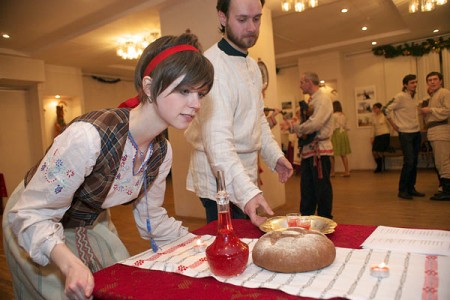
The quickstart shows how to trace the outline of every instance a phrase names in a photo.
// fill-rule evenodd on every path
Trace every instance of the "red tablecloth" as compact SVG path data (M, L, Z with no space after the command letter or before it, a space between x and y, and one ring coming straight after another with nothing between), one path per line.
M193 299L291 299L312 299L292 296L281 291L268 289L254 289L231 285L220 282L211 277L205 278L193 278L174 273L141 269L120 264L116 264L95 273L95 286L94 293L95 299ZM336 228L334 233L327 235L337 247L359 248L363 241L375 230L376 226L344 225L339 224ZM248 220L233 220L233 226L238 235L243 238L259 238L263 233ZM213 222L193 232L199 235L207 234L215 235L217 230L217 222Z

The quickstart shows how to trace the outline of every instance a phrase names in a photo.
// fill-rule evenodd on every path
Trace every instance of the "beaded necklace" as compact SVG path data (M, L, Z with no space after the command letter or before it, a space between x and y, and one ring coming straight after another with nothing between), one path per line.
M148 205L147 186L147 181L145 177L147 168L147 160L152 156L153 152L153 141L149 146L147 155L146 159L142 163L142 164L136 174L135 174L134 170L134 166L136 158L139 154L142 160L144 153L143 151L139 151L137 144L132 136L130 132L128 132L128 136L132 144L136 151L135 155L133 159L133 163L132 172L134 176L142 172L142 179L144 186L144 191L146 204L146 208L147 214L146 223L147 231L149 235L150 245L153 252L155 253L158 251L158 247L151 233L152 231L150 220Z

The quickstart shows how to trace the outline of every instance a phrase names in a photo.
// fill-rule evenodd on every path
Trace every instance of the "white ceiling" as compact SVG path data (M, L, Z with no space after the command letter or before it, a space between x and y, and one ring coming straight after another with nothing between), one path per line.
M84 73L116 77L124 77L131 78L136 61L125 61L115 55L115 43L118 37L132 33L150 32L159 29L159 10L163 7L181 0L16 0L0 0L0 32L10 34L11 38L7 40L0 38L0 54L19 55L43 60L48 64L80 67ZM317 54L323 51L340 51L344 54L360 53L370 51L372 47L371 42L375 40L380 44L401 43L450 33L450 4L439 6L434 12L408 14L408 0L319 0L319 7L300 13L287 13L281 12L279 0L267 0L266 5L272 12L276 61L279 67L295 64L299 56ZM345 14L339 13L344 6L350 11ZM368 26L368 31L361 31L362 25ZM439 29L440 33L432 33L433 29Z

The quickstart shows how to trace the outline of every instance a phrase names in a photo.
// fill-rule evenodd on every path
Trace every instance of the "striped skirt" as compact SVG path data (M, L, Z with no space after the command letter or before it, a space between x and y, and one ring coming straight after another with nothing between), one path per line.
M65 279L63 275L55 264L50 263L46 266L42 266L33 262L27 253L19 245L16 237L12 231L8 222L7 214L14 205L19 199L24 187L22 181L8 200L3 217L3 244L6 257L12 276L15 299L40 299L44 300L53 299L68 299L64 293ZM108 210L92 227L80 227L73 229L64 229L66 246L78 257L94 272L111 265L117 262L129 257L129 253L119 238L116 230L112 222Z

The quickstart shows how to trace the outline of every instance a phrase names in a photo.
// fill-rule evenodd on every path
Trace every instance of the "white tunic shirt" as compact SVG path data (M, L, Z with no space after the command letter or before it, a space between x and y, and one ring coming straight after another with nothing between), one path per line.
M63 227L60 221L66 211L70 207L73 195L83 182L85 177L90 174L100 153L100 137L98 132L92 124L84 122L76 122L68 127L63 133L56 138L53 144L41 162L37 171L8 215L8 219L14 232L18 237L19 244L28 251L34 261L45 266L49 261L50 253L55 245L64 242L64 236ZM149 215L152 228L152 235L158 241L166 241L182 235L187 234L187 229L181 226L181 222L167 216L167 212L162 206L164 199L166 177L170 170L172 159L172 150L169 143L166 156L159 170L159 174L152 185L147 188L147 197L143 197L134 202L133 214L140 234L144 239L150 239L146 227L146 220ZM133 175L133 164L137 151L128 137L126 142L119 169L109 192L102 206L105 209L129 202L137 197L143 183L143 172ZM147 162L150 153L147 153Z
M224 170L227 191L230 195L230 200L242 209L248 201L261 192L257 185L258 170L257 165L259 151L263 159L272 170L275 168L277 160L284 155L272 134L263 111L262 86L261 74L258 66L254 59L240 55L229 55L223 51L216 44L205 52L205 56L213 63L215 72L214 84L209 94L204 98L200 112L186 131L185 136L192 145L194 149L191 157L187 182L187 188L203 198L215 199L217 190L214 174L219 170Z
M299 136L306 134L311 134L317 131L316 138L318 142L318 149L316 149L316 143L311 143L302 147L302 158L305 159L319 154L323 156L333 156L334 153L331 138L334 129L333 120L333 107L329 94L320 89L318 89L310 98L308 103L313 109L313 114L304 122L299 125L294 125L293 131Z
M392 119L399 128L399 132L408 133L412 133L419 132L420 128L418 114L418 101L411 97L410 93L406 92L400 92L390 101L386 105L386 115L388 119Z

